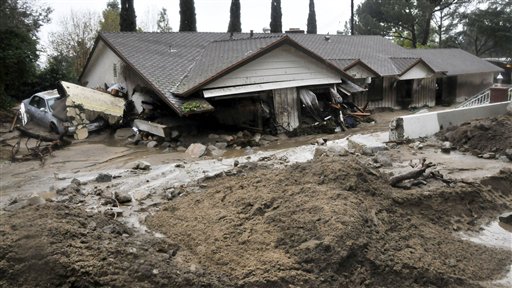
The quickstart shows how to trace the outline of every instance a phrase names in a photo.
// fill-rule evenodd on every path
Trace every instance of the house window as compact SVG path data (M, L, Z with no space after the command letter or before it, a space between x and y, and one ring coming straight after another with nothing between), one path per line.
M113 65L113 77L117 78L118 76L117 64L115 62Z
M383 78L381 77L373 77L375 78L371 78L371 83L369 84L367 93L369 102L370 101L379 101L383 100L383 91L384 93L383 84Z

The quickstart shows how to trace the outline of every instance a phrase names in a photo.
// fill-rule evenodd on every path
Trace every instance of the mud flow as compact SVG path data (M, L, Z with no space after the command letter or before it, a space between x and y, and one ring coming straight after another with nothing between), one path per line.
M511 287L512 235L510 231L512 208L512 165L501 142L510 143L510 134L488 150L471 142L455 144L449 153L442 152L443 141L457 142L457 131L468 125L482 132L481 126L471 123L452 130L452 136L439 140L434 138L403 144L383 143L384 132L331 139L301 138L307 145L289 148L285 142L280 150L264 149L234 158L191 160L181 154L148 152L115 145L108 146L98 143L80 143L56 152L42 167L37 161L19 163L1 162L2 176L0 210L0 287ZM408 172L423 157L435 164L436 177L425 177L407 189L391 187L390 177ZM488 125L488 134L510 123L510 118L499 118L506 122L499 125ZM461 135L477 137L476 130ZM482 156L486 153L496 153L495 158Z

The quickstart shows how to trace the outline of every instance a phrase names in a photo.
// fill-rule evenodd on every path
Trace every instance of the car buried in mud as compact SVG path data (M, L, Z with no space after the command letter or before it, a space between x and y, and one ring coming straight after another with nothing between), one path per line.
M49 129L49 131L59 134L74 134L77 128L68 118L67 121L63 121L54 115L55 110L54 105L60 97L57 90L50 90L48 91L40 92L35 94L22 102L21 111L22 120L24 124L29 121L41 127ZM92 122L85 124L86 127L89 132L95 131L103 128L107 126L107 122L103 118L99 117Z

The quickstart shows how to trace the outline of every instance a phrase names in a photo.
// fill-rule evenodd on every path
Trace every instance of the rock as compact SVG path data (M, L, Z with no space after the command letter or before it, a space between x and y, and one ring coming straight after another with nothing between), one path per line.
M174 167L179 168L185 168L185 165L181 163L178 163L174 165L176 166Z
M251 148L253 147L248 146L244 149L245 155L251 155L255 153L254 149Z
M219 142L214 145L214 146L219 149L226 149L228 145L226 142Z
M199 143L193 143L195 144L191 144L185 152L187 154L191 157L194 158L198 158L204 155L206 152L207 147L206 146Z
M117 201L121 204L128 203L132 201L132 196L127 193L115 192L115 197Z
M505 224L512 225L512 214L508 214L510 215L503 216L499 216L499 221Z
M238 160L234 160L233 165L235 167L239 166L239 164L240 164Z
M112 175L108 173L99 173L95 179L95 181L101 183L108 182L112 181Z
M134 130L131 128L119 128L121 129L117 129L114 135L114 138L120 140L125 140L134 135Z
M328 146L328 153L332 155L339 156L346 156L349 154L348 150L344 147L340 145L331 145L333 146Z
M221 157L222 157L225 152L225 151L220 149L213 145L208 146L208 148L210 152L212 157L216 158Z
M315 148L314 156L313 156L316 160L324 155L328 155L328 148L326 147L320 146Z
M57 194L62 195L75 194L80 192L81 190L80 186L74 183L72 183L67 186L63 188L57 189L56 192Z
M146 170L146 171L151 169L151 164L145 161L139 160L133 164L131 169L138 170Z
M326 141L325 140L321 138L317 138L315 141L316 144L320 146L322 146L326 144Z
M441 148L441 152L443 153L450 154L450 153L452 149L452 143L447 141L446 141L442 143Z
M149 143L148 141L147 147L149 148L153 148L157 146L158 144L158 142L156 141L150 141Z
M161 149L166 149L170 147L171 147L171 143L169 142L163 142L160 146Z
M176 148L177 152L186 152L187 149L182 146L180 146Z
M209 140L210 139L214 139L213 140L221 138L220 137L220 136L216 134L212 134L214 133L208 135Z
M379 163L384 167L392 167L393 162L392 162L391 158L387 153L379 151L375 156L374 159L375 162Z
M222 135L220 138L224 140L225 142L229 143L233 142L235 138L233 136L229 135Z
M367 146L363 146L361 151L362 155L369 156L373 156L374 154L374 152L372 148Z
M492 152L488 152L490 153L486 153L482 155L482 158L485 159L494 159L496 158L496 154Z

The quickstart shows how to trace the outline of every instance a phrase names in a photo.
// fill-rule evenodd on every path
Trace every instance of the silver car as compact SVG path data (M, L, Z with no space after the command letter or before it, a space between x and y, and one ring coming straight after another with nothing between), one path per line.
M68 134L72 134L76 131L76 127L69 122L60 120L60 119L54 116L52 107L56 100L60 97L57 90L46 91L37 93L27 99L23 100L22 104L29 121L46 128L53 132L60 134L64 133ZM94 131L103 128L106 124L106 120L99 118L96 120L86 125L88 131Z

